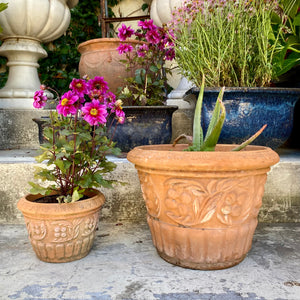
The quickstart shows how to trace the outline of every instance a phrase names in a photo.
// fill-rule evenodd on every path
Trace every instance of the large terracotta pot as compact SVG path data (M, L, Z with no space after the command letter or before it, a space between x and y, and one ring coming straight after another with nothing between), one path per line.
M30 241L37 256L40 260L53 263L74 261L83 258L89 253L93 243L99 218L99 211L105 200L104 195L98 191L94 190L86 193L90 198L72 203L55 204L51 203L37 203L33 201L43 196L39 195L28 195L20 199L17 206L23 213Z
M90 78L94 78L96 76L102 76L108 83L110 90L115 93L118 87L124 87L124 78L127 77L134 76L134 72L140 66L136 66L136 68L131 68L130 71L127 71L125 65L119 60L126 59L126 54L120 55L117 50L120 44L120 40L117 38L100 38L98 39L93 39L80 44L79 43L78 50L81 54L79 65L79 72L81 77L87 74ZM135 40L127 40L125 44L131 44L135 48L136 45L142 43Z
M248 146L245 150L238 152L232 152L233 145L218 145L215 152L190 152L182 151L187 145L178 145L174 148L170 145L139 146L128 153L128 160L134 163L139 175L141 186L147 209L147 219L151 232L154 245L159 255L168 262L180 266L195 269L221 269L233 266L242 261L251 247L253 235L257 224L257 217L262 201L264 186L270 166L280 161L278 156L271 148L256 146Z

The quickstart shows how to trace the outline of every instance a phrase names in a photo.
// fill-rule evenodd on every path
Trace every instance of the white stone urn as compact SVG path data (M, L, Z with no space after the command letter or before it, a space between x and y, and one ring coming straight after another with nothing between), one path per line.
M180 7L184 0L153 0L151 6L151 8L150 15L156 25L161 26L165 23L167 23L172 20L171 19L172 10L175 8Z
M38 59L47 57L47 53L40 44L42 43L49 42L58 38L65 32L69 25L70 21L70 8L74 7L78 2L78 0L0 0L0 3L8 3L8 8L0 13L0 25L3 29L0 38L3 42L0 48L0 55L8 58L9 75L5 87L0 90L0 109L32 109L33 97L35 91L39 89L40 82L37 70L39 66Z

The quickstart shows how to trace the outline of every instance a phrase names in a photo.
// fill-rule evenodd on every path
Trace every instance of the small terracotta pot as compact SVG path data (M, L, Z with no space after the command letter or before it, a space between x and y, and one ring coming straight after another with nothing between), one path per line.
M237 152L230 151L234 145L218 145L215 152L192 152L182 151L188 145L178 145L174 148L170 145L155 145L137 147L128 153L127 159L134 163L139 175L142 190L148 212L147 219L151 232L154 245L162 258L171 263L180 266L195 269L222 269L236 265L243 260L251 247L253 235L257 224L257 217L262 201L264 186L270 166L279 161L279 156L269 148L257 146L248 146L245 150Z
M135 70L141 67L138 65L134 68L130 68L130 70L126 70L125 64L119 61L126 58L125 54L120 55L117 49L121 43L120 39L116 38L100 38L98 39L93 39L80 44L79 43L78 50L81 54L79 65L79 72L81 77L87 74L90 78L94 78L96 76L102 76L108 83L110 90L114 93L116 92L118 87L124 87L124 78L134 76ZM125 44L131 44L134 48L138 44L143 44L136 40L127 40ZM135 52L133 50L132 54L133 56Z
M28 195L20 199L17 205L18 209L23 213L30 241L35 252L38 258L43 261L56 263L61 262L67 262L77 260L83 258L89 253L94 241L95 233L98 224L99 216L99 211L105 200L104 196L100 191L93 190L85 194L91 198L71 203L54 204L52 203L37 203L33 201L43 196L39 195Z

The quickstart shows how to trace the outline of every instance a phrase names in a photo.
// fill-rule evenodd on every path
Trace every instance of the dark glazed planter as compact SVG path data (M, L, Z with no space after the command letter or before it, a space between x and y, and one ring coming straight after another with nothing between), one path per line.
M265 124L267 124L267 128L252 144L267 146L275 149L284 144L288 139L291 134L293 127L293 121L294 107L300 96L300 89L296 88L226 88L223 99L226 110L226 118L223 129L218 143L225 144L239 144L248 138L258 130ZM204 93L204 97L202 113L202 123L204 131L206 131L211 118L213 109L220 89L207 88ZM198 97L199 89L193 88L187 93L191 93Z
M117 146L124 152L128 152L137 146L145 145L164 144L170 143L172 136L172 113L179 108L176 106L125 106L123 109L126 116L125 123L117 126L115 131L116 120L113 125L110 131L113 136L113 141L117 142Z

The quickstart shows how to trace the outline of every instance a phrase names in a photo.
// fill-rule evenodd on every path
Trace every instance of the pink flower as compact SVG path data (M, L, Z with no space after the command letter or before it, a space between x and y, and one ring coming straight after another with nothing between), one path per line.
M137 53L140 58L141 57L145 57L146 54L149 49L148 45L146 44L141 45L139 48L138 46Z
M87 86L86 81L82 79L78 79L74 78L71 82L69 88L75 92L79 97L84 97L87 91Z
M130 52L134 49L133 48L131 45L127 44L120 44L118 48L117 49L119 52L119 54L123 54L129 52Z
M104 95L108 90L108 83L103 79L105 78L97 76L93 79L90 79L87 84L89 90L93 90L93 92L95 92L94 90L99 90L97 91Z
M84 120L90 124L91 126L98 125L100 124L98 123L105 124L106 122L106 118L108 114L105 105L101 105L98 100L92 100L92 102L86 103L82 110Z
M175 57L175 51L172 47L171 49L168 49L165 53L165 60L169 60L170 61L174 59Z
M64 115L62 116L66 116L69 114L75 115L77 111L76 107L73 105L78 101L79 97L79 96L73 93L75 92L71 91L68 91L68 92L64 94L61 98L60 102L57 106L57 109L58 113Z
M131 37L134 33L134 31L131 27L131 26L128 27L124 24L122 24L122 27L118 29L119 33L118 32L118 37L119 37L121 41L125 41L126 39Z
M116 101L116 97L115 94L114 94L111 92L107 92L105 96L105 100L107 107L112 108L113 108Z
M151 30L146 33L146 40L150 43L157 44L161 41L161 37L160 33L156 30Z
M124 124L125 120L125 117L119 117L118 116L117 121L119 124Z
M122 107L118 107L115 111L115 113L118 118L123 117L121 118L125 118L125 114L123 110L122 111Z
M44 93L43 90L38 90L40 91L36 91L33 98L34 98L33 106L38 109L42 108L46 105L47 97Z
M88 95L92 101L94 98L95 100L99 99L102 94L100 90L94 89L92 90L90 90Z
M158 27L157 26L153 24L153 20L151 18L150 20L140 21L138 22L138 26L139 26L146 30L154 30Z

